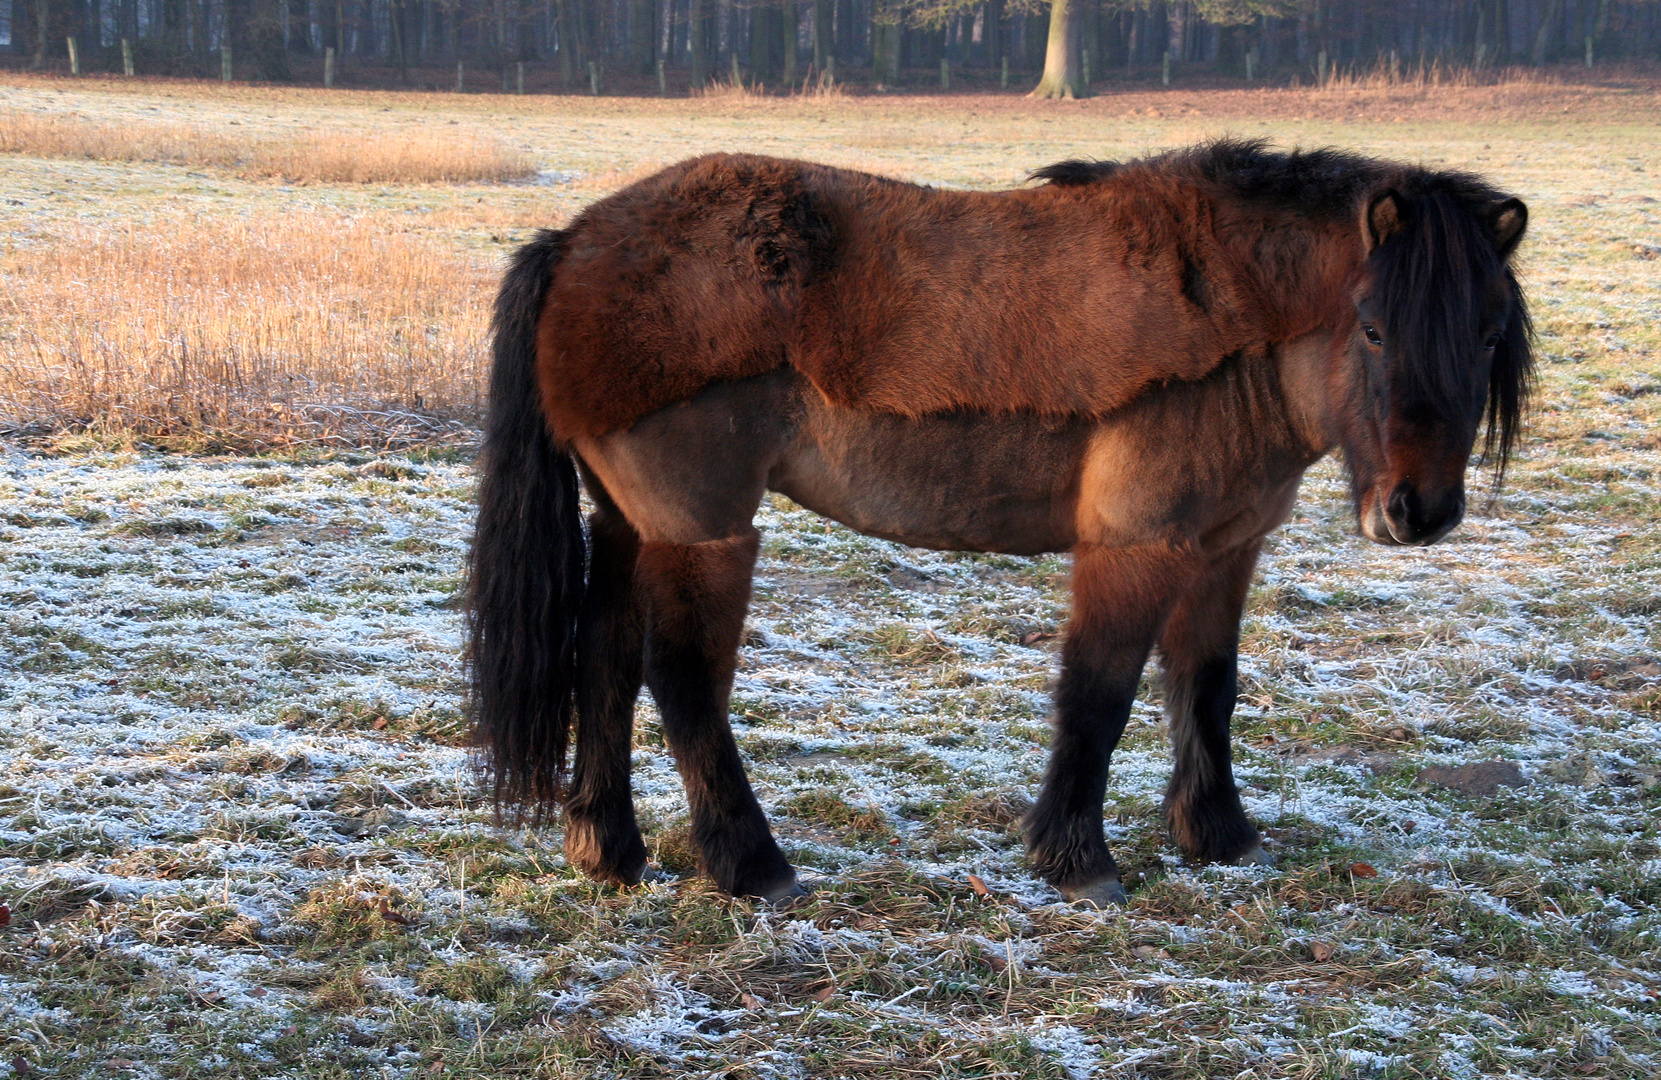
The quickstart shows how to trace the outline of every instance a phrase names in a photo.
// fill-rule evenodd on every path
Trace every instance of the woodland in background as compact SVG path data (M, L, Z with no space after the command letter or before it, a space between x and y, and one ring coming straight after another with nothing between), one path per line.
M68 72L72 61L81 72L189 75L272 81L320 81L326 50L334 83L394 80L439 89L522 90L528 73L533 87L602 92L674 92L715 82L784 87L863 79L880 86L949 86L952 79L1026 85L1040 69L1070 97L1105 79L1171 70L1240 78L1322 82L1340 69L1401 71L1435 64L1464 70L1661 56L1661 0L1073 0L0 0L0 41L10 35L8 66Z

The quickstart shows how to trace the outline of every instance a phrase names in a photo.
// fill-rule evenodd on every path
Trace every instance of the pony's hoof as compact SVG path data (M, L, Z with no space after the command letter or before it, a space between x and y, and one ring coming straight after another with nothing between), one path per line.
M658 883L668 883L678 880L678 876L659 867L648 863L639 874L636 884L643 886Z
M1071 904L1081 907L1093 907L1103 910L1122 907L1128 903L1128 896L1121 882L1116 876L1082 886L1059 889Z
M759 898L765 905L776 911L790 911L804 903L811 895L811 890L792 877L783 887L762 894Z
M624 889L630 889L659 879L662 873L648 863L642 863L639 867L626 870L603 867L589 867L578 864L577 869L590 879L598 883Z
M1275 866L1275 860L1264 849L1260 842L1232 861L1232 865L1243 866Z
M652 870L645 849L637 834L619 840L614 835L612 843L602 842L602 828L591 819L573 819L565 825L564 852L569 864L594 881L623 888L631 888L649 879Z

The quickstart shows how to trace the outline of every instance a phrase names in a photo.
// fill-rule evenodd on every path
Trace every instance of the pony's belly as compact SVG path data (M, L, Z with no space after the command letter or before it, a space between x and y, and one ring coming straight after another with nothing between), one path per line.
M925 548L1031 554L1070 549L1076 540L1074 517L1079 467L1092 424L1019 414L954 413L917 419L835 407L810 390L804 396L804 413L795 437L769 476L768 486L808 508L866 534Z

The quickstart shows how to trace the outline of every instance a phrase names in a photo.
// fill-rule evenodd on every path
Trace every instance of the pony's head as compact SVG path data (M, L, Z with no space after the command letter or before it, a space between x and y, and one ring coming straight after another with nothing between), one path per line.
M1351 377L1342 439L1362 534L1379 543L1427 545L1443 537L1461 521L1466 506L1465 471L1485 419L1483 459L1493 462L1497 486L1513 447L1532 370L1531 327L1524 299L1509 262L1527 227L1526 206L1466 179L1443 176L1432 182L1386 186L1363 200L1360 225L1366 260L1352 297L1354 320L1345 339Z

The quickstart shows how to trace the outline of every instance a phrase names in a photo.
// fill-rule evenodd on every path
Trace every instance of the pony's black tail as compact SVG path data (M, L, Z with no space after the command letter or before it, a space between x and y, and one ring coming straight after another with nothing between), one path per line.
M561 798L576 671L576 622L585 589L586 549L580 514L578 478L572 456L551 439L541 408L536 375L535 331L555 268L565 249L565 233L544 231L518 250L498 292L493 323L494 348L486 429L480 460L479 510L469 565L467 648L470 709L475 740L495 781L495 805L539 818Z

